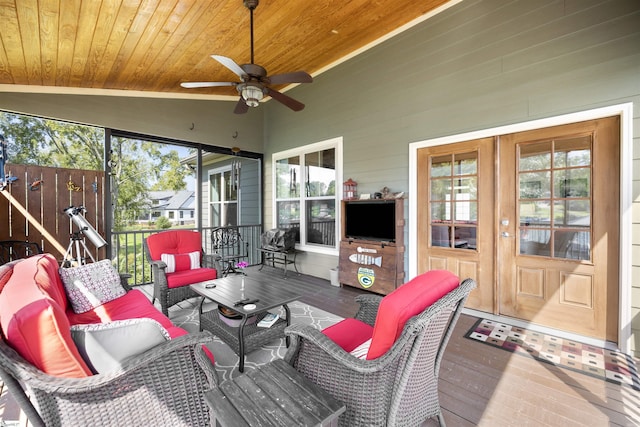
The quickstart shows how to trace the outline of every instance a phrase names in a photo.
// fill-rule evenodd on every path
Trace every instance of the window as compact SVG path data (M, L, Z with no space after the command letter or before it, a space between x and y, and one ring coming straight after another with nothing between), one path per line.
M234 172L235 168L230 165L228 167L214 170L209 177L210 199L210 226L215 227L219 226L238 225L238 181Z
M275 201L274 206L274 226L283 229L295 228L298 232L296 234L296 242L306 250L322 252L326 250L333 251L337 249L338 224L337 217L339 209L339 193L341 189L341 181L342 137L284 152L273 154L274 188Z
M476 249L476 236L478 218L477 213L477 182L478 178L477 161L477 152L449 154L431 158L430 175L430 212L431 246L464 249Z
M592 199L591 179L592 173L591 135L533 143L524 143L519 146L518 173L519 195L518 200L520 243L520 254L528 255L581 260L590 260Z

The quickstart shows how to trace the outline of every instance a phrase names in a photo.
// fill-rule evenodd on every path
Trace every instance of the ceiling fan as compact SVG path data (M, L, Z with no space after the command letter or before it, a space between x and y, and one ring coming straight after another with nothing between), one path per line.
M235 86L240 98L234 110L235 114L242 114L247 112L249 107L257 107L265 95L270 96L296 112L304 109L304 104L268 86L270 85L294 83L311 83L313 79L309 74L303 71L299 71L268 76L265 68L254 63L253 11L258 6L259 0L243 0L244 6L248 8L250 12L251 44L251 63L239 65L233 60L227 57L219 55L210 56L239 76L241 82L184 82L180 85L185 88L195 88L229 86Z

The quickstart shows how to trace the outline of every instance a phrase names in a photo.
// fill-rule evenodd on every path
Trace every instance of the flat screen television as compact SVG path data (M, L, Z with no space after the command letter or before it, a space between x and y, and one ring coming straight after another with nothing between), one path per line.
M385 200L381 201L357 201L345 202L345 229L344 234L346 239L356 239L391 242L395 242L396 232L396 209L394 200Z

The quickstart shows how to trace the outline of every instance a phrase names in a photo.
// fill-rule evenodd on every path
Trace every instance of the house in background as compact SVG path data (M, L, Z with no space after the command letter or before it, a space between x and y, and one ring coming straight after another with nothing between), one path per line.
M617 343L624 351L640 353L640 233L634 232L640 223L640 138L640 4L637 0L587 1L462 0L367 50L313 76L315 82L290 89L286 93L306 104L305 110L295 112L270 99L240 116L232 113L237 97L220 98L208 93L153 92L152 96L121 90L110 91L107 70L123 71L116 64L105 66L101 81L81 88L82 74L65 87L56 86L57 80L26 70L21 84L5 79L0 87L0 109L185 141L202 147L241 148L241 152L260 153L264 162L257 189L262 204L255 206L265 229L277 226L288 209L295 205L302 225L315 204L338 205L342 198L340 183L349 177L358 182L358 193L372 194L384 187L405 192L405 269L408 279L426 269L443 267L478 280L469 304L483 314L513 317L510 308L524 307L528 312L515 314L528 322L543 325L556 314L544 311L557 302L572 309L589 310L592 302L606 301L605 319L569 320L552 328L571 332L577 323L604 324L615 336L599 337ZM447 156L453 161L478 166L464 176L440 175L451 183L464 179L463 187L479 190L460 199L478 219L479 224L447 224L447 232L464 228L477 243L476 249L432 245L434 221L448 221L428 215L431 204L455 198L428 199L431 166L445 165ZM278 194L278 166L297 164L302 174L321 154L332 150L337 184L335 195ZM580 233L592 245L589 254L604 253L604 258L558 260L574 267L557 274L544 272L549 256L534 256L518 243L526 234L532 243L548 244L547 253L571 253L558 250L561 238L550 244L546 236L559 232L568 237L575 227L595 227ZM593 192L567 187L567 197L546 197L544 203L516 198L513 183L560 173L567 175L556 181L557 189L592 176ZM302 237L298 265L303 273L327 278L338 262L339 246L313 244ZM550 152L568 154L553 158L570 162L528 171L515 169L518 161L548 156ZM617 120L604 139L592 143L585 135L605 136L598 124L598 132L563 127L595 122L611 117ZM217 51L216 46L204 42L198 49L204 63L212 52L227 55L240 62L248 53ZM232 209L209 199L202 211L218 212L222 222ZM526 233L520 218L534 218L545 232ZM574 152L592 149L594 163L575 163ZM258 53L277 56L282 44L265 42ZM593 280L592 261L605 262L606 273ZM520 297L553 302L539 307L518 303ZM211 187L209 175L201 176L203 204ZM551 229L546 220L566 219L569 226ZM544 133L558 126L563 126L559 141ZM614 286L601 295L590 291L607 282ZM551 207L567 215L541 217ZM133 70L145 68L142 60L125 66ZM342 27L325 38L343 38ZM291 183L307 183L300 174ZM601 167L603 161L615 164L617 168ZM548 140L549 151L536 144ZM94 55L107 60L118 55ZM166 57L165 51L148 58ZM215 222L210 214L207 225Z
M155 222L159 217L164 217L170 220L172 224L181 226L186 225L191 226L195 226L195 192L187 190L175 191L166 190L164 191L149 191L148 209L140 217L139 222Z
M257 158L208 152L204 151L202 155L202 168L199 178L196 183L200 189L201 221L197 221L204 227L234 226L241 225L261 225L262 212L261 193L261 171L262 163L261 158ZM181 159L181 162L196 171L197 153Z

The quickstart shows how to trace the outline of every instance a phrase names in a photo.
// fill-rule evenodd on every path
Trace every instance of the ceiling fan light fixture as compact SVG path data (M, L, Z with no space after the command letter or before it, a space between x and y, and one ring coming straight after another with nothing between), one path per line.
M245 84L241 89L241 95L245 101L246 104L251 107L257 107L264 96L263 88L261 86L254 84Z

